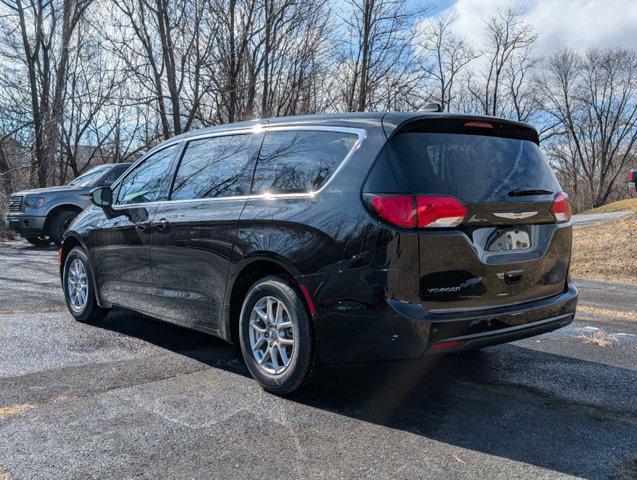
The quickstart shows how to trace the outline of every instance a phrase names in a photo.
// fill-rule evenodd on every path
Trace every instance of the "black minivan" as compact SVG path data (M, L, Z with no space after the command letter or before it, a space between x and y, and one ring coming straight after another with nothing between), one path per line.
M112 187L101 187L91 192L93 206L83 211L68 229L60 253L61 278L69 311L80 321L97 321L114 305L215 335L239 345L251 374L266 390L285 395L304 385L318 363L402 359L496 344L548 332L573 321L578 292L568 279L572 234L570 204L538 147L538 133L530 126L496 118L420 112L416 113L366 113L278 118L216 127L187 133L158 145L131 167Z

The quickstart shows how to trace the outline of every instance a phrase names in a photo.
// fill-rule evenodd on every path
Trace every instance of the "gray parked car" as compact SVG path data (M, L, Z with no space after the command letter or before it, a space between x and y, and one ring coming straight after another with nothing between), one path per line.
M37 246L48 246L51 241L59 245L66 229L77 215L90 204L87 194L96 187L110 185L122 175L129 167L131 163L120 163L118 164L103 164L89 170L75 179L67 185L27 190L14 193L10 198L8 211L5 217L5 225L7 229L19 232L30 243Z

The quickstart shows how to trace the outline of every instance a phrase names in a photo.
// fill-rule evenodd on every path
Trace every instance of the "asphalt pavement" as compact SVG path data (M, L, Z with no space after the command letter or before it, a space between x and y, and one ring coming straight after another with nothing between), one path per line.
M420 478L637 478L637 286L578 280L582 297L577 320L569 327L537 337L474 352L420 361L362 364L323 369L305 392L287 400L264 393L248 375L236 348L212 337L165 324L128 311L115 310L97 325L76 323L65 308L58 278L55 249L41 251L21 242L0 243L0 479L58 478L275 478L279 479Z

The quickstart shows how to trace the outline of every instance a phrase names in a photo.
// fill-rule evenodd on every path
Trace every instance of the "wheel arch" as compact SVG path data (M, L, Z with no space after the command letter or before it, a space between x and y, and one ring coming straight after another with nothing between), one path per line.
M43 229L48 235L48 229L51 221L59 212L66 211L72 211L76 213L76 215L82 212L85 207L74 203L61 203L52 207L47 211Z
M78 246L82 247L85 251L90 260L90 253L83 239L75 232L71 231L67 231L66 235L59 250L59 260L60 278L63 283L64 279L63 276L65 260L72 249ZM90 271L93 284L95 290L95 294L98 306L105 308L110 307L102 299L93 269L92 267Z
M261 278L272 275L281 276L289 281L302 297L309 314L314 311L308 303L308 299L297 279L300 273L296 267L276 253L262 252L248 257L238 264L234 266L233 271L229 276L226 289L222 327L221 335L227 340L236 345L239 341L239 317L244 298L251 286Z
M62 269L67 256L70 251L77 246L81 246L83 248L88 251L84 243L79 236L72 232L68 232L66 237L63 242L59 250L59 263L61 273Z

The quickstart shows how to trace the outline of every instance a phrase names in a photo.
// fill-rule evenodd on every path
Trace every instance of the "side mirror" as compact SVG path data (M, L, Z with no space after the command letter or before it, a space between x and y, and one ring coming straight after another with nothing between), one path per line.
M103 208L110 208L113 202L113 192L109 186L103 186L92 190L89 195L92 203L97 206Z

